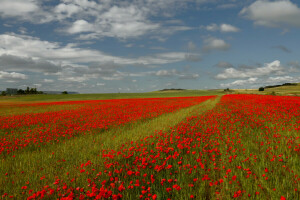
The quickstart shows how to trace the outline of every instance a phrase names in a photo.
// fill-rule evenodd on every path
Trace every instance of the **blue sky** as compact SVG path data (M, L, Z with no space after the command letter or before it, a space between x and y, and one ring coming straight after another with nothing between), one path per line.
M169 88L200 89L233 88L257 88L261 86L291 82L300 82L299 46L300 42L300 5L298 1L285 0L177 0L50 0L0 0L0 90L10 87L20 88L31 87L36 87L40 90L60 90L77 91L81 93L136 92L145 92Z

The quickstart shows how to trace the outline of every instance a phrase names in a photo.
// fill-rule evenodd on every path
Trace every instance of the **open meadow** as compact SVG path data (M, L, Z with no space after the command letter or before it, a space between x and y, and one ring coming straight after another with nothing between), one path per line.
M231 199L268 200L300 200L300 60L299 56L300 32L300 0L78 0L0 0L0 200L90 200L94 199L123 200L227 200Z
M245 94L224 94L220 91L179 91L175 92L157 92L140 94L90 95L68 95L44 96L36 95L0 100L0 158L0 194L2 199L229 199L233 198L248 199L300 199L300 97Z

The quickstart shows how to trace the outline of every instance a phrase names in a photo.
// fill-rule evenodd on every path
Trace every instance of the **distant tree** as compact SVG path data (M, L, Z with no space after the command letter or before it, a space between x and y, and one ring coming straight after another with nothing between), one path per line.
M2 91L1 94L1 96L6 96L7 95L5 91Z
M264 87L260 87L259 90L260 91L264 91Z
M68 94L68 92L67 91L63 91L62 94Z
M37 89L35 88L30 88L29 93L30 94L37 94Z
M28 86L25 91L25 94L30 94L30 88Z
M22 89L19 89L17 92L18 95L24 95L25 93L26 92Z

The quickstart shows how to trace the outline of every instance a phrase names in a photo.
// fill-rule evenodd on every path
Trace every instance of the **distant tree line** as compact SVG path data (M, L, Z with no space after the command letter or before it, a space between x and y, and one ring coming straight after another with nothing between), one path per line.
M25 90L21 89L12 89L17 91L15 93L15 91L12 93L9 92L9 89L6 90L8 91L2 91L1 94L3 96L15 94L16 95L21 95L36 94L43 94L43 92L42 91L38 91L36 88L32 88L28 87Z
M280 87L285 86L296 86L299 84L295 83L285 83L281 85L271 85L263 87L261 87L260 86L259 91L264 91L265 89L272 88Z
M266 86L263 88L272 88L284 86L297 86L297 83L285 83L281 85L274 85Z
M24 91L23 89L18 89L17 94L19 95L34 94L43 94L43 92L41 91L37 91L37 89L35 88L31 88L27 87Z

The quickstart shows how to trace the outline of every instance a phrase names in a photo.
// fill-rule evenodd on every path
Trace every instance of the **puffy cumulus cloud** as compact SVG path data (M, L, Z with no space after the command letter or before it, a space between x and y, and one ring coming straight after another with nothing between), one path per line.
M263 67L243 69L228 68L226 69L221 73L216 75L215 78L218 79L224 79L241 78L245 78L270 75L271 74L275 73L276 74L283 74L284 72L284 67L281 66L280 61L276 60L270 63L266 63Z
M10 55L6 54L2 54L1 56L0 54L0 69L8 71L27 71L36 72L55 73L62 70L60 65L58 65L54 64L48 61L39 59L35 59L35 60L29 57L23 57Z
M15 80L23 80L28 79L28 76L27 75L15 72L10 72L0 71L0 79Z
M212 24L211 24L207 26L201 26L202 29L206 29L208 31L213 31L228 32L239 32L240 30L240 29L232 25L228 24L222 24L218 25L214 23Z
M95 20L90 22L81 19L76 21L67 29L67 33L73 34L87 32L93 32L86 35L81 34L78 39L92 39L104 37L115 37L124 39L141 36L147 33L155 30L161 26L148 20L145 12L137 7L132 5L125 7L116 6L116 5L109 8L108 10L98 13Z
M246 80L237 80L230 83L223 84L225 83L220 84L221 87L226 88L240 86L248 85L249 84L253 84L257 83L258 78L257 78L253 77L255 78L250 78Z
M275 1L263 0L257 0L249 6L242 9L240 15L251 20L253 20L255 25L270 27L278 27L285 28L296 27L300 27L300 8L294 3L289 0L279 0Z
M240 30L240 29L232 25L228 24L221 24L220 27L220 31L223 32L239 32Z
M67 29L67 32L72 34L86 32L90 32L94 30L94 29L93 25L88 22L84 20L78 20L74 22L72 26Z
M33 63L36 67L45 62L49 66L51 63L56 64L57 67L53 66L49 70L53 69L57 70L58 65L60 63L64 65L80 63L100 63L104 64L112 62L119 65L147 65L164 64L177 62L182 61L186 59L186 53L182 52L169 52L147 56L143 56L135 58L128 58L113 56L97 50L87 49L77 47L75 44L68 44L63 46L58 43L45 41L40 40L39 38L21 35L11 34L2 34L0 37L0 56L8 57L12 60L23 59L27 60L27 64L28 68L32 68L28 65Z
M171 25L167 20L159 22L154 22L151 16L171 16L176 13L177 8L182 9L188 6L189 2L177 0L160 0L156 1L150 0L142 0L138 1L134 0L126 1L119 0L115 1L103 0L99 1L85 0L62 0L57 4L46 4L45 1L31 0L2 0L0 3L0 17L11 18L22 21L28 21L32 23L47 23L55 21L60 23L63 27L58 30L72 35L76 34L78 39L86 40L95 39L99 39L105 37L115 37L121 39L126 39L139 37L146 34L152 34L154 38L166 39L168 34L169 35L179 31L185 31L194 29L183 25Z
M0 17L5 18L13 18L20 21L28 21L34 23L47 23L52 21L56 18L50 10L45 10L42 5L43 1L33 0L1 0L0 3Z
M165 64L178 62L186 60L186 52L169 52L132 58L127 58L110 55L97 50L80 48L74 44L61 45L60 43L49 42L40 40L39 38L14 34L2 34L0 37L0 70L12 72L13 71L23 72L30 71L28 72L42 73L46 76L49 75L56 76L55 80L67 83L83 83L92 79L115 80L120 80L133 75L122 71L124 66L137 66L145 68ZM178 72L175 77L193 77ZM43 77L44 79L43 83L51 83L53 79L49 79L48 77ZM139 76L151 75L155 75L155 73L144 73Z
M36 0L1 0L0 3L0 16L5 17L18 17L31 14L39 10L39 6Z
M230 44L226 43L224 40L217 38L212 37L208 37L208 38L204 40L204 45L203 50L204 52L208 52L216 50L222 51L226 51L230 48Z

